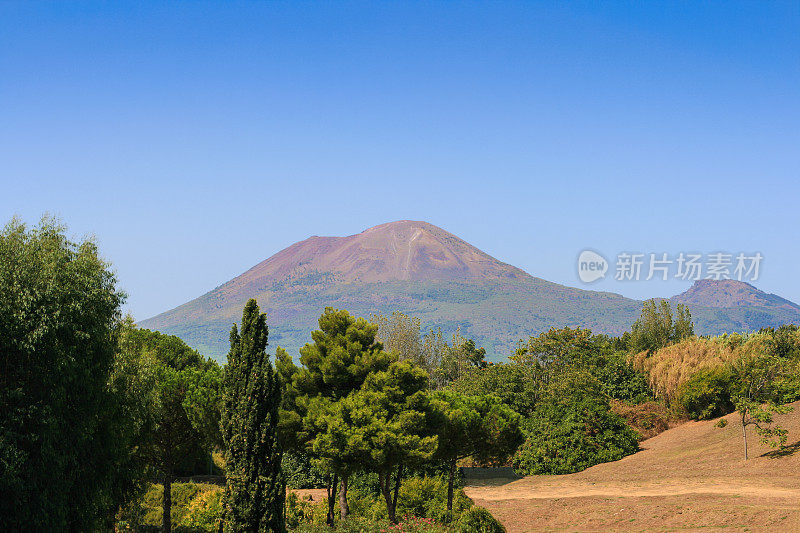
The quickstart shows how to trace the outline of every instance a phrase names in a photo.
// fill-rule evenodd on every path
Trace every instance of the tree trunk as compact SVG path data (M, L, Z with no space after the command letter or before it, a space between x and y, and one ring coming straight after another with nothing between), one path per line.
M403 466L399 464L397 471L394 490L393 501L393 508L396 509L398 500L399 491L401 483Z
M453 459L450 464L448 480L447 507L448 521L452 519L452 510L454 490L454 480L456 469L456 459Z
M342 478L339 491L340 519L344 521L348 517L349 513L349 507L347 499L347 495L349 475L343 475Z
M387 514L390 522L393 524L397 523L392 498L390 486L391 484L391 468L387 473L379 472L379 483L382 495L383 495L387 506Z
M163 497L162 520L162 529L163 533L171 533L172 524L171 523L171 508L172 504L171 491L171 484L172 482L171 475L168 474L164 476L163 483Z
M327 503L328 501L328 511L326 519L326 524L333 528L334 523L334 513L335 501L334 496L337 491L338 479L338 475L334 474L332 481L332 483L329 487L327 492L328 496Z
M744 442L745 460L749 459L748 458L748 447L746 429L745 420L745 416L746 415L742 414L742 430Z

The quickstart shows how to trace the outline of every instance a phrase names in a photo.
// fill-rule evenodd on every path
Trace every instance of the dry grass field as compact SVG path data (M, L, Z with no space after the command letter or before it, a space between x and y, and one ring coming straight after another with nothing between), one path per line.
M759 443L756 435L750 432L750 460L744 461L741 427L736 414L726 416L729 424L723 428L715 427L716 420L686 423L641 443L642 451L616 462L601 464L576 474L556 476L534 476L511 482L491 481L467 487L466 492L477 504L485 507L506 526L509 532L558 531L632 532L639 531L750 531L800 532L800 402L794 404L795 411L777 418L789 431L789 447L779 452Z

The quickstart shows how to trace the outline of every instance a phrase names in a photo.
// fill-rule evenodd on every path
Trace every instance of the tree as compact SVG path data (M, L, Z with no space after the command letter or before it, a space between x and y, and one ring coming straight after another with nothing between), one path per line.
M462 337L459 331L453 335L452 344L445 350L441 360L440 366L436 371L440 376L440 380L445 384L455 381L472 370L486 368L490 364L485 360L486 350L483 348L477 348L474 340Z
M431 389L438 390L447 384L446 377L441 369L442 362L449 350L449 346L443 335L441 328L429 331L423 338L423 344L422 348L423 354L423 358L426 362L425 368L429 371L429 386Z
M307 420L317 429L315 438L310 443L311 452L315 460L315 465L328 472L334 472L341 480L339 491L340 519L345 520L349 514L347 495L350 476L363 468L364 463L370 457L359 429L355 423L352 403L343 399L335 402L323 397L319 397L311 403ZM332 494L330 494L329 506L332 502Z
M514 467L528 475L539 474L564 474L576 472L597 464L620 459L638 449L638 437L622 418L612 412L598 380L585 370L568 369L552 378L542 399L538 402L532 417L526 421L525 431L527 439L514 456Z
M406 315L398 311L394 311L390 316L380 315L371 315L370 320L378 326L376 339L381 342L387 352L395 352L399 360L408 360L428 371L432 370L426 366L428 362L424 359L423 340L421 332L421 321L417 318Z
M431 405L432 414L431 422L439 441L435 457L448 465L448 483L447 506L448 513L452 513L453 489L457 461L469 457L476 456L479 460L503 459L511 455L524 440L520 427L521 417L497 398L492 396L467 396L448 391L440 391L432 394Z
M417 466L431 459L437 447L437 437L431 433L428 419L429 405L427 394L427 376L425 371L407 362L392 362L387 370L374 372L368 375L362 387L341 400L342 410L349 422L347 430L353 434L349 437L359 448L359 457L364 456L364 465L378 475L380 491L386 503L389 520L396 524L397 497L403 468ZM391 493L394 480L394 494Z
M468 396L494 395L506 405L526 419L530 417L541 394L543 379L543 369L532 366L513 363L498 363L479 371L469 372L449 385L447 389Z
M690 312L683 304L677 304L674 315L669 301L652 299L645 302L639 319L634 323L629 340L630 346L634 352L647 351L651 353L658 349L694 335L693 325Z
M333 525L334 495L337 491L339 477L344 476L339 500L346 500L347 477L352 470L341 463L332 462L314 452L314 440L328 428L324 424L325 414L332 405L359 389L371 373L386 370L396 357L385 352L381 343L376 338L378 326L362 318L354 318L347 311L326 308L319 320L320 329L312 332L313 343L306 344L300 351L300 367L294 366L285 355L279 359L279 370L286 380L291 379L291 387L287 382L281 414L281 433L290 448L309 455L331 469L328 484L328 523Z
M510 358L513 362L525 365L538 365L552 372L556 372L566 367L577 365L586 366L594 363L602 350L601 342L598 341L599 336L593 336L591 330L587 329L566 327L561 329L553 328L536 336L531 336L526 344L521 344L514 355Z
M779 404L779 384L787 367L781 357L773 354L767 354L758 356L743 356L733 364L734 384L733 401L741 420L745 460L748 459L747 427L753 425L762 442L772 446L785 445L787 438L786 429L774 423L773 414L786 414L792 410L792 406Z
M177 337L142 329L127 328L122 335L120 344L122 356L135 368L140 386L137 393L143 402L150 424L141 437L137 452L163 483L163 532L171 532L172 484L179 470L195 469L194 461L205 455L210 461L210 450L221 442L219 434L221 370L215 362L202 356Z
M136 491L138 473L131 471L131 427L123 397L114 395L114 387L124 387L121 377L112 384L121 305L126 295L117 290L115 275L99 256L96 244L90 240L74 243L65 236L65 228L51 219L43 219L38 226L30 229L14 218L0 233L0 414L0 529L4 531L89 531L108 528L119 505Z
M268 331L265 314L260 313L256 300L250 299L244 307L240 333L234 323L230 335L231 347L224 376L222 433L226 448L226 469L227 485L224 500L224 529L225 533L244 532L281 532L286 530L284 515L285 485L281 470L281 451L278 440L279 409L281 401L281 385L265 351L268 343Z

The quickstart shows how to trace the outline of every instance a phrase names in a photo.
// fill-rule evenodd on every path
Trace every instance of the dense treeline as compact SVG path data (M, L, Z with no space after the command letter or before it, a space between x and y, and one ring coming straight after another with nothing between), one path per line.
M685 418L704 419L736 412L746 440L748 427L777 446L786 442L786 433L772 418L800 398L800 330L795 326L708 338L694 336L690 311L663 301L648 301L630 332L615 338L578 328L552 329L524 340L504 364L487 362L484 350L457 332L447 341L440 330L423 332L420 321L397 312L390 316L354 317L344 310L326 309L296 360L279 347L269 355L267 318L253 299L244 306L241 324L232 326L227 364L221 367L175 337L141 329L120 312L125 295L117 290L115 277L91 241L72 243L57 222L46 220L33 229L13 220L0 235L0 446L0 529L12 531L255 531L314 530L346 524L368 532L402 520L406 531L502 531L502 526L463 495L458 465L513 465L520 474L565 474L636 452L640 441ZM326 488L325 505L316 505L286 491L286 486ZM186 482L180 478L200 475L226 486Z

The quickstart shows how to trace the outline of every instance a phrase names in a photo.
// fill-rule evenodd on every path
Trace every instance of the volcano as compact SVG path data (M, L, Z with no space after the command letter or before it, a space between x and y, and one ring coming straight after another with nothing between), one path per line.
M545 281L489 255L447 231L426 222L404 220L375 226L355 235L343 237L310 237L278 252L242 274L190 302L142 322L138 325L178 336L204 354L223 361L228 350L228 333L249 298L256 298L268 317L271 346L281 345L292 355L308 341L325 306L347 309L354 315L388 314L396 310L420 318L424 328L440 328L447 335L458 331L486 348L490 359L501 360L512 353L519 340L553 327L587 327L598 333L619 334L629 328L640 313L643 302L612 293L583 290ZM800 323L800 306L741 282L701 280L672 301L690 306L698 333L710 334L732 331L744 331L791 322Z

